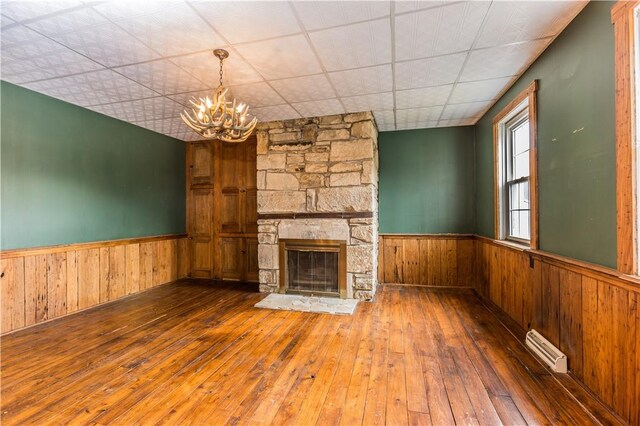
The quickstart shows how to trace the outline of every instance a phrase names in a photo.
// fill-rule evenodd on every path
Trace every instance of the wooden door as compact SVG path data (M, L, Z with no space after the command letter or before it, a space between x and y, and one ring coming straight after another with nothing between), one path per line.
M213 243L212 234L213 223L212 219L213 209L213 190L208 188L196 189L190 191L190 220L189 235L191 259L191 276L198 278L211 278L213 269L212 258L212 247Z
M220 227L219 232L223 234L234 233L241 233L242 227L242 208L241 191L243 187L243 176L244 172L243 168L244 144L218 142L219 163L220 206L218 206L218 212L220 220Z
M243 270L243 280L251 282L258 282L258 239L253 237L248 237L244 239L244 244L243 257L244 261Z
M213 144L210 142L200 142L198 143L191 143L189 151L189 167L188 172L190 175L188 181L191 186L206 185L213 185Z
M220 239L220 259L221 279L226 280L242 280L244 275L243 272L243 238L235 237L224 237Z

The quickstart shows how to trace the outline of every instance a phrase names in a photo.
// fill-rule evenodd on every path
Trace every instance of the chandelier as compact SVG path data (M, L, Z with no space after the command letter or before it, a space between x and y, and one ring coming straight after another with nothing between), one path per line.
M192 108L181 113L182 120L195 132L207 139L217 139L227 142L243 142L251 135L257 123L257 118L248 116L248 106L233 99L232 103L226 100L227 89L223 87L223 62L229 55L228 51L221 49L214 49L213 54L220 60L219 85L211 100L209 97L199 98L192 97L190 101Z

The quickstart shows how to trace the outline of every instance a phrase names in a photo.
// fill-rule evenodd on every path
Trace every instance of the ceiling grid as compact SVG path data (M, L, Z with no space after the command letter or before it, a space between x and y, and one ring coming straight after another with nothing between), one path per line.
M264 121L372 110L380 131L465 125L473 125L511 85L584 7L585 1L490 2L486 1L284 1L212 2L160 1L140 2L116 0L100 2L66 1L2 1L0 13L1 76L4 80L182 140L197 138L178 117L192 95L201 96L212 93L217 83L217 59L210 53L213 48L225 48L232 54L225 64L225 84L233 96L247 103L258 119Z

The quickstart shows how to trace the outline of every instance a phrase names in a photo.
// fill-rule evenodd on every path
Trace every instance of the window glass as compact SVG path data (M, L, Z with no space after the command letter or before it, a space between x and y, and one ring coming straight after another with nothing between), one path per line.
M529 198L530 150L528 109L525 108L504 124L504 154L505 186L504 190L505 222L506 231L505 235L507 239L524 240L530 240L530 202Z

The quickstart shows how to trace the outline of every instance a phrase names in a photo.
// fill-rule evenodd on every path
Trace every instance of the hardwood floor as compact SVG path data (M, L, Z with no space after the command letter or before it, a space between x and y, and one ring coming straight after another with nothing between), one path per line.
M377 303L361 303L353 317L266 310L252 308L262 295L219 283L185 280L2 337L2 424L25 424L321 424L417 424L591 424L616 422L597 401L584 394L580 403L571 396L557 379L538 363L473 293L462 290L449 291L387 285L379 291Z

